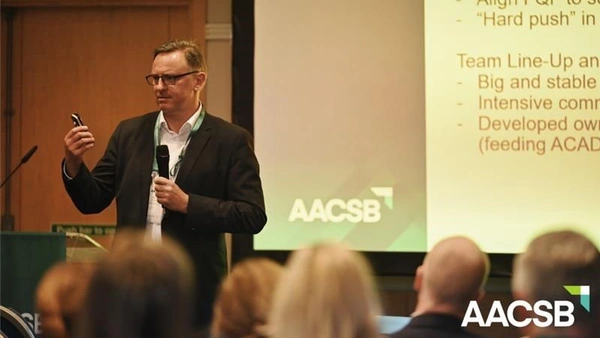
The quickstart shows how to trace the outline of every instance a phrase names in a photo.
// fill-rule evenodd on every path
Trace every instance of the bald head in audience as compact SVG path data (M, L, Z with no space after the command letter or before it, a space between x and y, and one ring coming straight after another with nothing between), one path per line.
M490 265L488 256L480 250L476 243L465 237L451 237L438 242L426 256L422 264L417 270L414 286L418 294L418 301L414 316L430 312L449 314L462 319L470 301L481 299L484 294L484 288L489 272Z
M537 301L544 300L551 302L570 299L574 302L574 326L566 328L556 328L552 326L545 328L538 328L532 324L522 329L522 333L534 337L550 336L557 337L575 337L579 338L596 337L600 334L600 292L600 254L598 248L587 238L583 234L568 230L547 233L535 238L528 246L525 252L517 256L514 262L512 282L513 298L521 299L533 304ZM590 289L590 312L583 308L575 298L570 296L562 285L588 285ZM532 313L522 313L520 317L532 317Z
M472 338L479 337L462 327L461 323L470 301L476 301L482 299L484 294L484 287L489 273L490 265L488 256L480 250L477 244L468 238L456 236L444 239L435 245L426 256L421 266L417 269L414 283L414 287L418 294L416 309L413 313L411 321L400 331L390 336L394 338Z

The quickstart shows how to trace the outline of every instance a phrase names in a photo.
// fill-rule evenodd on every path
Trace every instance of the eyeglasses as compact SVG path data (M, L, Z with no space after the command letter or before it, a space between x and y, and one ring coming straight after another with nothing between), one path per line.
M197 70L193 71L182 74L176 75L157 75L151 74L146 76L145 78L148 84L154 86L154 85L158 85L160 80L162 79L163 83L166 85L174 85L179 78L192 74L201 72Z

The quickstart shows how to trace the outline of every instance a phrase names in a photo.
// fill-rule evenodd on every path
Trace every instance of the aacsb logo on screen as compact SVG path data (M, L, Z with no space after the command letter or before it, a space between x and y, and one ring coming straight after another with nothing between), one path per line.
M534 303L533 305L523 300L516 300L510 303L506 311L504 311L501 301L494 301L486 319L483 316L476 301L471 301L462 322L461 326L465 327L471 323L477 324L481 327L489 327L495 323L501 324L505 327L511 326L518 327L524 327L532 323L538 327L546 327L550 326L559 327L569 327L573 325L575 319L573 314L575 305L571 301L565 300L557 300L552 303L546 300L540 300ZM588 312L590 312L590 285L563 285L569 294L579 296L581 306ZM534 314L533 318L525 318L519 321L515 316L515 311L517 307L522 307L528 312Z
M342 222L361 223L375 223L381 220L381 201L378 199L353 199L345 200L336 198L328 200L314 199L311 204L307 205L303 199L299 198L295 200L288 218L290 222L298 221L309 222L316 221L338 223ZM390 210L393 209L393 187L371 187L370 190L376 196L383 197L383 202Z

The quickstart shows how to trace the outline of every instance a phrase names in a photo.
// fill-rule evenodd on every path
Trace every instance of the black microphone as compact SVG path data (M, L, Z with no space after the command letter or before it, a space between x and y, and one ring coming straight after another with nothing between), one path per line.
M166 145L158 145L156 148L156 159L158 167L158 172L160 177L164 177L168 179L169 179L169 162L170 158L168 146Z
M5 179L0 185L1 189L5 184L20 167L20 166L28 161L36 151L38 147L36 144L35 146L30 149L21 160L19 164L13 170Z

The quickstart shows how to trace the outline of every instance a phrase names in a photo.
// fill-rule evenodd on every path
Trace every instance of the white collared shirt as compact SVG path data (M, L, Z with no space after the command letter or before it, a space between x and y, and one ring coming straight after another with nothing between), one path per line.
M201 103L198 109L184 124L177 133L170 130L161 110L158 116L158 120L160 127L158 134L158 140L160 145L166 145L169 149L169 179L174 180L176 179L182 159L184 150L189 142L189 137L193 127L200 116L202 105ZM157 173L153 171L153 178L150 189L149 201L146 226L146 232L147 236L154 240L161 241L161 224L164 213L164 209L160 203L158 203L155 193L154 182L154 178L157 177Z

